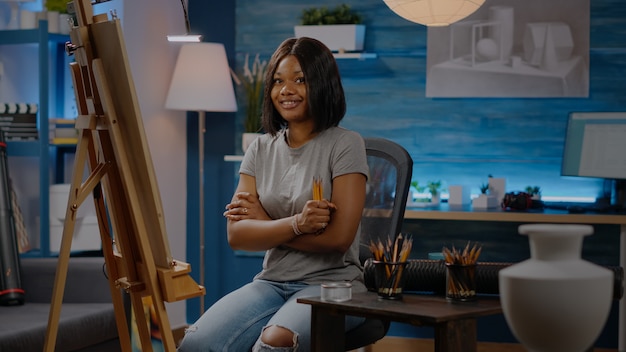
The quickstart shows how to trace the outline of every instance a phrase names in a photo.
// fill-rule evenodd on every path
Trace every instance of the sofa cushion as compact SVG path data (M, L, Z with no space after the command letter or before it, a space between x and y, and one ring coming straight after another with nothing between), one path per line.
M104 257L71 257L69 261L63 299L64 303L103 303L112 302L108 279L105 274ZM25 291L25 303L47 303L51 302L53 290L55 283L58 262L58 258L21 258L21 269L22 287Z
M74 351L98 343L118 338L114 309L112 303L74 303L62 305L55 351ZM22 306L0 307L0 351L23 352L41 351L43 349L47 326L47 320L51 304L41 303L27 303Z

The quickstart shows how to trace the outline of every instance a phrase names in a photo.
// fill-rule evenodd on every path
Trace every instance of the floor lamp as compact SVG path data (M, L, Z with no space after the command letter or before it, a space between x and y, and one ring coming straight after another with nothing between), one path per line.
M199 284L204 286L205 269L204 254L205 247L204 230L204 138L205 126L205 112L237 112L236 100L225 49L223 45L218 43L191 43L182 45L173 75L165 105L168 109L192 111L198 111L198 133L199 195ZM200 296L200 314L204 313L204 296Z

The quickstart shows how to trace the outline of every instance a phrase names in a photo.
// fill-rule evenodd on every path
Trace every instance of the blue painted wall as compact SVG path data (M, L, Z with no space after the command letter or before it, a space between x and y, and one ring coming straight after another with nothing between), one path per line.
M205 241L204 257L205 261L205 284L207 290L205 308L234 287L221 279L229 275L226 269L232 267L222 255L230 252L225 239L226 227L222 215L224 206L230 198L234 187L233 170L223 163L223 156L234 153L235 113L222 113L206 112L206 131L204 137L204 210L203 214L205 225L204 233ZM189 17L191 25L191 32L203 35L203 41L224 43L230 65L234 66L234 49L235 7L233 2L190 0L189 5ZM199 283L199 210L198 126L197 113L188 113L187 120L188 155L187 180L187 261L193 266L192 275ZM187 320L192 322L199 317L200 307L200 299L187 300Z
M348 99L348 112L342 124L367 136L379 136L395 140L408 149L414 160L414 178L424 184L429 180L443 180L445 184L463 184L471 186L473 194L479 193L478 187L485 181L488 174L507 178L507 190L522 190L529 185L540 185L544 196L563 197L596 196L601 183L594 179L562 178L560 168L563 138L567 116L571 111L626 111L623 97L626 68L626 53L623 40L626 7L617 0L591 0L590 96L586 98L538 99L453 99L425 97L427 28L396 16L381 0L345 0L363 15L367 26L365 51L377 53L378 58L371 60L338 60ZM242 65L244 53L259 53L266 59L283 39L293 35L293 26L297 24L302 9L312 6L337 6L338 0L302 1L276 0L238 0L236 7L236 48L238 68ZM514 4L514 0L505 0L498 2ZM581 14L589 13L582 8Z
M562 178L559 174L564 130L568 113L575 111L626 111L626 42L626 9L621 0L591 0L590 63L590 94L588 98L538 99L434 99L425 97L427 31L425 27L411 23L397 16L379 0L300 0L244 0L217 2L189 0L192 31L203 33L206 40L225 43L232 66L239 71L246 53L257 54L266 60L282 40L293 35L293 26L297 24L303 8L322 5L334 6L341 2L347 3L364 15L367 28L365 51L377 53L378 58L370 60L339 60L348 102L348 112L342 124L367 136L379 136L395 140L408 149L414 160L414 178L424 183L428 180L442 180L447 184L467 184L475 194L488 175L507 178L507 190L520 190L529 185L541 185L544 196L576 197L581 195L595 197L602 182L591 179ZM207 114L205 199L206 239L207 305L251 279L260 270L261 258L236 256L226 243L225 224L221 214L233 191L238 164L223 162L223 155L239 153L242 111L235 114ZM479 240L491 249L484 260L516 261L528 257L527 241L516 234L517 223L504 228L501 224L450 222L410 222L405 223L405 229L421 239L413 256L423 258L427 252L440 248L443 241ZM192 113L188 119L188 260L196 269L198 264L197 231L197 119ZM610 227L596 228L597 235L585 243L585 258L608 265L617 265L617 229ZM486 319L480 323L487 325L489 334L479 336L480 340L512 341L503 319ZM603 346L616 347L614 316L607 326ZM392 334L422 336L422 330L395 325ZM187 318L191 323L199 316L197 300L189 300Z

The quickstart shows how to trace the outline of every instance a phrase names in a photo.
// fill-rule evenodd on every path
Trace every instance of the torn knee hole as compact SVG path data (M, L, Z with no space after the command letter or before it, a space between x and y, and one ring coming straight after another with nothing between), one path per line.
M276 347L290 347L295 346L297 339L298 334L287 328L277 325L271 325L265 327L262 332L261 338L262 342L268 345Z

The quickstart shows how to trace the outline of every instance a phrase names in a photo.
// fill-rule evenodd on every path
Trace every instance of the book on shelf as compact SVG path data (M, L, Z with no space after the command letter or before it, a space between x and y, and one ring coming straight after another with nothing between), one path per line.
M0 120L0 127L7 127L26 128L37 129L37 125L36 122L27 122L23 123L19 122L12 122L4 121Z
M5 135L5 141L34 141L38 140L38 136L31 136L33 135L25 136L21 136L11 135L9 136Z
M24 133L28 132L29 133L33 133L37 134L37 130L36 126L34 127L26 125L26 126L17 124L19 125L15 125L5 126L0 125L0 130L4 131L5 133L9 133L14 132L12 133L19 132Z
M37 122L37 114L0 114L0 122L7 124L18 123L32 123L36 124Z
M27 104L17 103L0 103L0 132L3 133L6 141L30 141L38 139L37 116L37 112L31 112Z
M53 119L50 119L49 128L49 136L52 143L59 144L52 142L55 138L72 138L76 139L78 136L78 131L75 127L75 119L70 119L57 118Z
M51 119L49 127L50 135L54 138L76 138L78 135L78 131L75 127L75 120L71 119Z
M51 120L50 118L50 123L51 127L53 125L59 128L75 128L76 119L56 118L52 118Z
M50 143L55 145L72 144L77 144L78 142L78 138L76 137L55 137L51 139Z

